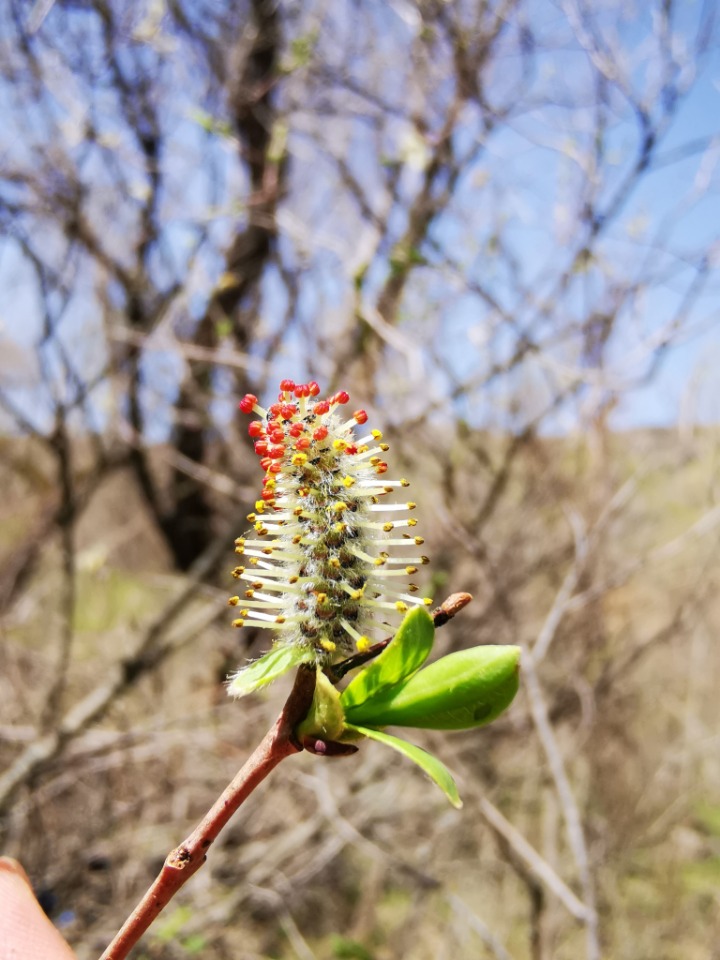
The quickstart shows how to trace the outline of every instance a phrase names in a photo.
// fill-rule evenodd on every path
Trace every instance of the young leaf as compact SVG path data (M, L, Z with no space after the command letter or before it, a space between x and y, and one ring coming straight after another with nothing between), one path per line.
M348 724L378 727L391 725L450 730L466 729L487 724L497 717L510 703L517 692L520 649L514 646L496 646L488 645L457 652L444 657L413 675L408 681L377 692L362 702L347 704L341 696Z
M395 636L385 649L351 681L342 693L341 700L344 709L361 704L395 686L416 672L424 663L432 648L434 637L434 626L432 618L424 607L418 607L409 612L403 620Z
M462 804L454 779L443 763L435 757L418 747L406 741L377 730L360 726L347 724L346 728L390 747L407 757L419 766L440 788L453 806L459 809Z
M233 675L228 686L228 694L237 697L242 697L253 692L275 680L291 669L313 659L312 652L296 647L276 647Z
M297 733L301 740L306 736L311 736L330 741L338 740L342 736L344 725L344 715L340 700L340 695L325 674L318 667L315 689L311 706L307 716L297 728Z

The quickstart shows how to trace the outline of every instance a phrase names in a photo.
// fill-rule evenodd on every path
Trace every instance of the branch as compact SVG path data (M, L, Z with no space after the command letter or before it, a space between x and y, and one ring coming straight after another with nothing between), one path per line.
M101 960L123 960L175 894L206 861L207 850L242 803L282 760L303 750L294 735L295 728L304 718L310 706L315 686L315 671L304 665L299 669L293 689L275 724L193 832L168 855L160 873L114 939L102 955Z

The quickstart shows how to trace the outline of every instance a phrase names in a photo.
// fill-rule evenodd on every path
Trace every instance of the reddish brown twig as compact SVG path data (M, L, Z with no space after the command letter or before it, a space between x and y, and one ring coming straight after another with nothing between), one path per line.
M312 701L315 683L315 673L312 668L300 667L293 689L277 721L200 823L184 842L169 854L160 873L99 960L124 960L135 945L175 894L205 862L208 849L225 825L244 801L253 791L283 759L301 751L304 747L294 738L294 730L305 717Z

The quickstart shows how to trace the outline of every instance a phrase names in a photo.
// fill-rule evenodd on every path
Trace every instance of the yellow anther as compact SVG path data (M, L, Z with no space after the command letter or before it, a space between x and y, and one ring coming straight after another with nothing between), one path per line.
M344 502L340 501L333 504L331 508L334 512L338 513L342 513L348 509L348 504Z
M336 451L344 451L348 445L346 441L345 441L340 438L338 438L333 441L332 446Z
M421 563L424 565L428 564L430 562L428 557L423 555L422 557L421 555Z
M266 508L266 505L264 501L258 500L255 505L256 512L261 514L265 512Z
M388 522L383 525L383 531L387 532L391 532L394 528L394 524L392 522Z
M256 520L256 515L255 513L251 513L246 516L247 521L250 523L254 523Z
M351 487L356 483L355 479L348 475L346 475L342 481L343 486L347 488Z
M301 452L297 452L292 456L291 461L292 465L297 466L301 466L307 462L308 458L306 454Z
M237 537L234 542L236 546L244 546L245 542L245 538L241 537Z
M382 443L378 445L383 452L387 452L390 448L389 445L385 443Z
M227 601L229 606L236 606L239 604L240 600L239 596L232 596Z
M406 506L408 510L414 510L417 506L415 502L407 502Z
M337 645L333 641L323 638L320 642L320 644L326 651L331 652L335 651Z
M407 605L401 601L397 601L395 604L395 608L401 613L406 613L408 609Z
M254 596L254 591L253 589L249 589L245 591L244 595L246 599L252 599Z
M378 556L374 561L374 565L379 566L385 565L386 563L387 557L385 556Z
M423 537L417 536L413 538L415 544L417 545L421 545L425 542Z
M329 559L328 564L335 569L339 569L341 567L341 563L337 557L333 557Z
M264 525L263 521L257 521L254 526L254 528L260 535L264 535L268 533L268 529Z
M297 517L301 515L303 511L302 507L298 506L293 509L293 515Z
M410 527L416 526L418 522L416 518L409 518L407 521L408 526L412 526Z
M323 593L318 593L316 594L317 602L320 604L325 604L327 601L327 594Z
M258 565L258 559L254 557L253 557L251 558L250 559L250 564L253 565Z
M233 579L239 579L245 571L245 567L239 566L234 568L232 572Z
M235 553L239 555L245 554L244 553L244 547L242 546L236 546L235 549Z
M364 652L368 650L371 645L370 639L366 636L362 636L357 639L356 643L356 647L359 652Z
M273 547L267 547L262 549L262 553L265 555L272 555L273 551Z
M407 487L411 484L410 483L407 479L404 478L400 478L400 483L402 487Z
M371 433L372 437L377 441L381 440L383 435L381 431L377 430L372 430Z
M412 575L418 572L418 568L413 566L406 566L405 570L408 575Z
M289 577L288 583L292 585L293 584L297 583L299 581L299 577L296 575Z
M236 619L232 621L232 626L235 628L239 628L244 626L245 622L243 619Z
M364 453L368 451L369 449L370 448L366 445L360 445L358 448L358 454Z
M339 534L344 533L347 528L347 524L343 522L338 522L333 525L333 531Z
M278 624L284 624L286 619L286 618L282 616L277 616L279 617L276 617L274 622Z
M372 457L369 462L372 466L376 466L382 462L380 457Z
M423 604L427 606L431 606L433 602L431 598L426 597L424 598L423 599Z

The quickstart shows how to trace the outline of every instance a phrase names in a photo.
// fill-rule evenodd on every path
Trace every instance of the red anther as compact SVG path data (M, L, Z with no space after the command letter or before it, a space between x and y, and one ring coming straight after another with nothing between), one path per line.
M254 395L250 394L246 394L241 400L238 405L239 409L244 413L251 413L254 407L258 402L258 398Z
M354 412L353 417L358 424L364 424L367 422L368 418L366 411L362 410L358 410Z
M285 392L293 392L295 389L295 385L294 381L287 379L283 379L280 384L280 389Z
M270 502L270 501L274 502L275 498L274 491L271 489L264 489L261 494L261 498L263 501Z
M317 441L321 441L325 439L328 435L328 429L322 425L313 432L313 438Z
M354 444L350 444L346 446L344 451L346 454L353 455L357 453L359 448Z
M251 437L260 437L264 435L264 426L262 421L252 421L248 427L248 432Z
M268 472L272 474L276 474L280 473L282 468L280 464L276 462L271 464L269 468Z
M268 456L260 460L260 464L262 468L266 471L270 469L274 462Z
M280 403L274 403L268 408L268 412L271 420L277 418L280 414Z
M293 404L289 403L283 403L280 407L280 412L282 417L287 420L291 419L297 412L297 406Z
M294 393L297 398L305 397L309 396L309 389L307 384L299 384L295 386Z
M317 415L322 415L328 413L330 409L330 401L324 400L317 403L313 406L313 413Z
M384 474L388 469L388 465L384 462L380 462L375 468L375 472L378 474Z
M268 457L272 460L277 460L282 458L285 454L285 448L282 446L274 446L269 448L268 453Z
M254 448L255 452L258 456L266 456L268 453L268 444L266 440L259 440L254 444Z
M310 396L317 396L320 392L320 388L319 384L315 381L310 381L307 385L308 391Z
M333 401L339 404L344 404L348 403L350 398L349 394L345 391L341 391L336 394Z
M301 423L293 423L288 429L288 433L291 437L296 438L300 437L305 430L305 426Z
M275 444L279 444L284 442L285 438L285 434L282 428L277 425L272 425L268 431L268 438Z
M308 449L311 445L310 438L304 437L295 442L295 449L299 451L303 451Z

